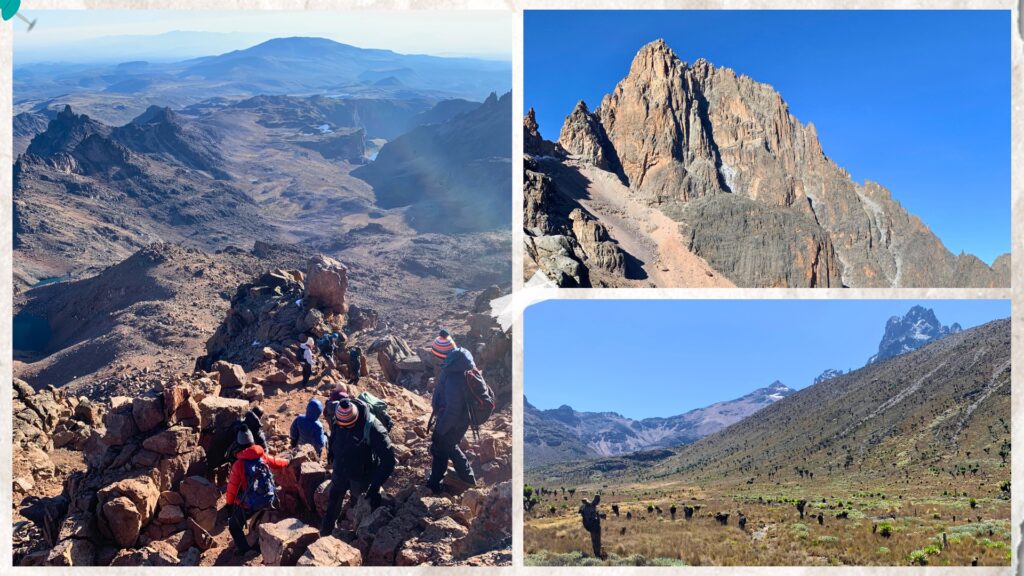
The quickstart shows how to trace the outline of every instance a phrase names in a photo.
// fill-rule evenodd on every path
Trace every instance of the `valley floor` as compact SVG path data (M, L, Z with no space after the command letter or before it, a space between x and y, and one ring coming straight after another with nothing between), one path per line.
M608 558L603 561L593 557L589 535L582 527L578 511L580 495L548 491L525 516L524 547L527 565L706 565L825 566L831 565L930 566L1009 565L1011 545L1010 501L987 489L985 497L968 497L979 483L965 477L960 495L916 489L896 496L883 490L865 492L835 485L797 495L764 489L760 494L752 486L742 490L656 489L604 490L600 511L608 515L602 522L602 547ZM803 517L795 506L800 497L808 500ZM695 507L692 519L684 519L684 506ZM719 513L730 515L724 525L714 517ZM746 516L745 528L737 526L740 512ZM613 513L611 505L619 504L619 516ZM678 508L673 520L670 510L674 504Z

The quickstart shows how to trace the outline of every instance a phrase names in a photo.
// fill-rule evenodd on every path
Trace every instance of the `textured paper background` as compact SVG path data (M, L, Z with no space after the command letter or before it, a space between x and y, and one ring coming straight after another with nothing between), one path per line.
M749 0L693 1L566 0L558 1L526 0L206 0L22 0L21 13L39 20L39 28L45 27L45 9L168 9L197 10L255 9L266 10L440 10L463 9L506 10L516 13L513 55L513 150L522 150L522 10L535 9L998 9L1013 10L1012 27L1006 31L1012 36L1012 133L1013 285L1020 287L1024 281L1021 246L1024 235L1020 204L1024 173L1019 167L1024 157L1022 66L1024 47L1020 34L1018 2L1010 0L919 0L896 2L877 0L827 0L791 1ZM515 330L513 346L514 379L513 556L513 568L350 568L344 570L386 575L423 574L478 574L482 573L579 576L609 573L625 575L697 574L711 576L738 574L810 576L824 573L848 576L914 574L999 576L1018 573L1022 509L1024 427L1014 417L1012 469L1014 568L878 568L874 567L642 568L524 568L521 541L523 514L517 495L522 493L522 390L523 344L520 330ZM12 475L11 468L12 255L11 195L12 191L12 26L25 26L17 19L0 24L0 166L0 271L0 362L5 390L0 395L0 513L0 570L6 573L79 574L83 573L210 574L207 570L196 568L17 568L12 571L11 524ZM579 289L550 291L550 297L569 298L790 299L1012 298L1009 289ZM513 286L518 293L523 284L520 272L522 268L522 156L513 154ZM1013 414L1024 418L1024 400L1017 384L1022 365L1020 304L1024 304L1018 290L1013 293ZM219 574L265 573L290 574L337 573L336 569L260 568L216 568ZM949 70L950 82L970 81L971 70ZM970 191L964 191L964 201L969 201Z

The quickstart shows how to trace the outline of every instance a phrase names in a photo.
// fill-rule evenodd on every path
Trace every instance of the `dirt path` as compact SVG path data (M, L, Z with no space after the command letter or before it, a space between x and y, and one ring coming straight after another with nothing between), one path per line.
M578 202L607 226L610 234L624 250L639 260L646 277L658 287L734 287L733 283L713 269L704 259L690 252L676 222L658 210L647 206L637 199L629 188L621 183L615 175L587 165L569 165L566 170L577 170L586 182L585 190L578 190L575 197Z

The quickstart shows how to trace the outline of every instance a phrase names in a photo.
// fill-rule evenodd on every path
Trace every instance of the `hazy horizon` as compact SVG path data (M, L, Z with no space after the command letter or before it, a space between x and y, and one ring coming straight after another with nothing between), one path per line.
M342 12L199 11L35 10L29 15L39 21L32 33L15 23L13 49L16 67L47 63L113 63L144 59L166 61L216 55L247 48L274 38L293 37L319 37L362 48L390 50L402 54L473 58L512 62L512 13L503 11ZM203 35L202 45L191 42L176 44L173 40L187 35ZM130 54L124 51L127 45L131 46Z

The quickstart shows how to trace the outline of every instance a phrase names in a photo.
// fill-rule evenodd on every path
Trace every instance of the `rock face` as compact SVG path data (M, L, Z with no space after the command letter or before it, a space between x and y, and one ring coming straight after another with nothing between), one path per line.
M567 117L560 134L558 144L569 153L607 171L617 171L620 166L614 149L610 144L603 126L597 116L589 111L585 102L579 101L571 114Z
M914 306L903 317L893 316L888 320L883 337L879 344L878 352L869 359L867 364L873 364L920 348L931 342L962 331L961 326L957 323L947 326L943 325L937 318L933 310L918 306Z
M634 420L615 413L578 412L566 405L556 409L540 410L526 402L524 418L524 458L527 468L558 462L635 453L639 451L674 447L691 443L733 424L796 392L777 380L767 387L759 388L737 399L720 402L676 416Z
M308 304L328 314L344 315L347 311L346 293L348 284L347 277L347 268L339 262L326 256L318 255L310 260L306 276L305 297L309 300Z
M1007 254L991 267L969 255L954 256L920 220L904 210L885 188L871 181L860 185L823 153L813 124L803 124L791 115L784 100L772 87L700 59L691 65L681 61L661 39L639 49L626 76L592 113L581 101L565 120L558 143L577 161L617 174L640 199L681 223L691 251L741 287L996 287L1009 285ZM545 226L543 192L538 193L537 179L527 178L527 227Z

